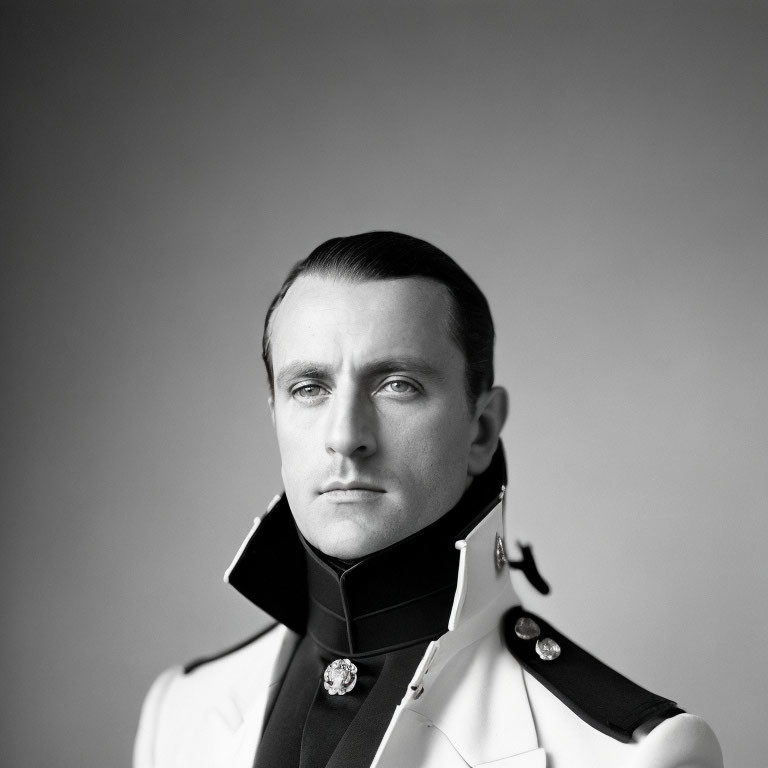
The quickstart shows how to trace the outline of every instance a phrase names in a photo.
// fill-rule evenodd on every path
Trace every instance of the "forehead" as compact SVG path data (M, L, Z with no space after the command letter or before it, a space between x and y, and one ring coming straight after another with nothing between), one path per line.
M362 361L374 357L418 354L433 363L463 363L463 356L450 335L451 297L444 285L425 278L411 278L355 282L330 276L300 276L289 290L274 314L270 336L273 366L276 373L282 365L295 359L319 359L331 363L343 360Z

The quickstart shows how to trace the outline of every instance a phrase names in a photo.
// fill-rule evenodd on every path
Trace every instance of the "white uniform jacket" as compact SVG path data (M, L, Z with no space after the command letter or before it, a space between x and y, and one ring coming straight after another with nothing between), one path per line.
M504 532L501 501L457 546L460 551L458 582L447 633L429 645L393 716L372 764L374 768L657 768L721 768L723 755L709 726L698 717L685 713L637 728L628 744L590 725L522 666L508 648L501 629L501 616L518 602L506 564L497 564L497 540ZM134 753L134 768L251 768L265 721L299 637L282 625L276 625L248 644L187 673L181 668L169 669L155 681L144 702ZM568 664L569 646L565 644L559 657L548 664Z

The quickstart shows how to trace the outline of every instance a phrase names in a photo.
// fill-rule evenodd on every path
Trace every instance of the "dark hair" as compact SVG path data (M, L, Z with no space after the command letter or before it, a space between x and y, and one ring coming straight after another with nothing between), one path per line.
M354 282L422 277L445 285L451 296L449 327L452 337L464 354L466 362L466 389L469 402L473 406L481 393L492 387L494 379L493 352L495 333L489 306L484 295L472 279L450 256L426 241L397 232L377 231L328 240L313 250L311 254L292 268L267 311L262 342L262 355L267 371L270 389L274 393L274 383L270 344L270 319L293 283L302 275L331 275Z

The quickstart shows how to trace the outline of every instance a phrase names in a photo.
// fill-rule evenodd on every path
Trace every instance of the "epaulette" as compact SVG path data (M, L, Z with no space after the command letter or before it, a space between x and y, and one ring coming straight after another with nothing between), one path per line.
M664 719L682 712L673 701L659 696L637 685L581 648L545 621L518 606L509 610L503 618L503 629L508 649L529 673L584 721L600 731L622 742L632 742L635 730L644 725L649 730Z
M272 622L254 635L249 637L233 646L229 647L224 650L214 654L198 658L186 664L183 668L183 673L186 675L205 665L223 658L236 652L242 649L256 641L265 635L277 626L278 622Z

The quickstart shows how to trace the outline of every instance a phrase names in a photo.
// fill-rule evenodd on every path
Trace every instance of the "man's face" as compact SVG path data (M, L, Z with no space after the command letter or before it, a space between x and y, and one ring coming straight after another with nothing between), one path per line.
M465 358L448 333L449 294L442 284L419 278L353 283L328 277L302 276L291 286L272 319L271 344L275 388L271 403L281 458L284 487L298 527L307 540L327 554L342 558L360 557L393 544L438 519L459 500L469 482L469 452L478 427L465 395Z

